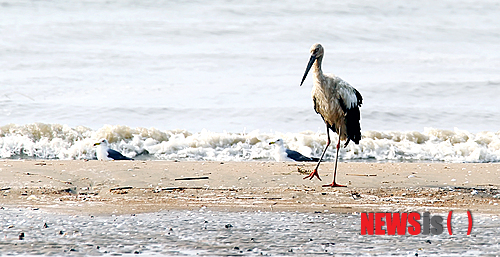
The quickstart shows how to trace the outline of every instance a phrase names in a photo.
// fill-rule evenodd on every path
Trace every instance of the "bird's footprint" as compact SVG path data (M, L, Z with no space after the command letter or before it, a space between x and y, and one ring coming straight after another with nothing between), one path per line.
M302 174L308 174L312 172L312 170L304 169L306 168L297 167L297 171Z

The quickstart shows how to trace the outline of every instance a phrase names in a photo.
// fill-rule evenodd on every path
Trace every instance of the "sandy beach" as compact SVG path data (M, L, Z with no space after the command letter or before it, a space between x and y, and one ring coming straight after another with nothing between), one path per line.
M32 207L60 213L97 215L102 214L128 214L169 210L196 210L202 208L227 211L261 210L267 211L332 212L343 213L373 211L469 210L481 213L500 214L498 186L500 175L500 164L456 163L339 163L338 182L348 186L344 188L326 188L321 185L331 182L334 163L323 163L320 169L321 180L303 180L304 172L313 168L315 163L245 162L191 162L159 161L121 161L103 162L99 161L1 160L0 165L0 206L5 207Z

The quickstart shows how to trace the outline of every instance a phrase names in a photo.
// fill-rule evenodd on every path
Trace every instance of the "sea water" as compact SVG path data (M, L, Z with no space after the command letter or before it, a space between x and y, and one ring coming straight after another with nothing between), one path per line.
M500 41L500 3L493 1L355 1L330 2L316 1L242 2L220 1L57 1L7 1L0 4L0 87L0 124L30 124L36 122L82 126L98 129L107 124L149 128L153 127L161 130L184 129L194 133L205 129L216 132L271 131L289 132L324 131L322 120L313 110L310 94L312 82L309 78L299 87L310 53L309 47L319 41L325 48L323 71L338 75L360 91L364 98L362 110L362 130L422 131L426 127L451 130L455 127L472 132L499 130L500 106L498 99L500 92L500 53L497 48Z
M341 151L341 158L348 160L403 160L486 162L500 161L499 125L500 115L500 50L500 4L494 1L348 1L326 3L322 1L235 2L227 1L3 1L0 6L0 158L95 159L93 144L103 137L108 138L112 146L132 157L147 159L232 160L271 159L268 141L283 138L288 147L318 157L326 141L325 126L320 116L314 112L310 94L312 82L308 77L303 86L298 86L309 57L309 46L319 41L325 48L323 70L338 75L356 88L365 98L361 109L363 138L359 146L352 145ZM326 157L331 159L334 153L329 151Z
M0 157L14 159L96 159L96 149L93 145L101 138L108 138L111 148L119 151L129 157L142 160L234 161L272 161L276 148L268 143L282 137L288 147L310 156L320 156L327 140L325 133L307 131L298 133L264 132L257 131L238 133L202 131L194 133L184 130L160 130L153 128L133 128L117 125L108 125L96 130L81 126L73 128L66 125L52 124L40 124L14 125L0 126ZM389 131L385 132L365 131L359 145L351 144L340 149L339 158L346 161L394 161L398 162L417 161L478 162L500 162L500 132L484 132L472 133L461 130L443 130L428 128L421 132L411 132ZM324 160L334 160L336 148L330 146ZM334 142L338 136L333 137Z

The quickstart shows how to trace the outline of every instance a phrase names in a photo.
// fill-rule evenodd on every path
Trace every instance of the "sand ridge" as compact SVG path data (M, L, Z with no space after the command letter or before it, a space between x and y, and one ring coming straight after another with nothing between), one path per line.
M202 208L232 211L258 210L265 211L344 212L407 211L435 210L444 212L451 210L463 211L468 210L484 213L500 213L500 195L498 191L500 172L500 163L363 163L347 162L339 163L338 182L348 186L344 188L326 188L321 186L331 182L334 163L323 163L319 171L322 180L303 180L304 172L312 169L315 163L275 162L212 162L190 161L113 161L109 162L76 160L67 161L51 160L1 160L0 165L0 206L18 206L47 209L57 212L93 214L117 214L147 212L176 209L196 210Z

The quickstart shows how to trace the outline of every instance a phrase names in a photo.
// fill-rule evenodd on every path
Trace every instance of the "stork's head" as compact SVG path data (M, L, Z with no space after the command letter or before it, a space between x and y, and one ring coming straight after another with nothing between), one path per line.
M317 59L319 56L323 56L324 52L324 49L321 44L317 43L316 43L312 45L310 49L311 56L315 56Z
M109 144L107 140L106 139L102 139L101 141L94 144L94 146L101 145L107 147L108 147Z
M312 45L310 49L311 55L310 59L307 66L302 80L300 85L301 87L309 71L316 60L322 58L322 57L324 53L324 49L321 44L317 43L316 43Z

